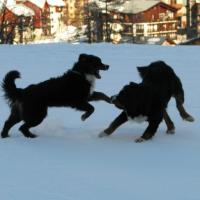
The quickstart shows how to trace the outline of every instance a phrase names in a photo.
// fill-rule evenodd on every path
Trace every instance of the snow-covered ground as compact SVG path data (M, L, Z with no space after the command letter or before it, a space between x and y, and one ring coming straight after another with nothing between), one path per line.
M81 113L68 108L51 108L47 118L38 126L31 130L40 136L35 139L25 139L18 130L19 125L15 126L10 132L11 137L7 139L0 139L0 200L106 200L200 200L200 194L200 84L200 47L184 46L169 47L153 46L121 45L96 44L92 45L83 44L79 45L55 44L45 44L43 45L11 46L0 46L0 81L9 70L16 69L20 71L22 78L16 81L18 87L23 87L61 74L70 68L77 59L80 53L90 53L101 57L102 61L110 65L109 71L101 72L102 79L97 81L96 90L102 91L109 95L116 94L123 86L131 81L141 81L135 67L139 65L146 65L155 60L163 60L172 66L181 79L185 90L185 106L195 119L194 123L184 122L179 116L173 99L169 104L168 111L176 126L176 135L165 135L166 128L164 122L160 125L159 129L153 140L139 144L134 142L134 139L141 135L147 124L136 124L128 123L119 128L111 137L101 139L96 136L121 112L113 106L102 102L94 102L95 112L85 123L80 120ZM0 91L0 130L10 111L4 100L2 91Z

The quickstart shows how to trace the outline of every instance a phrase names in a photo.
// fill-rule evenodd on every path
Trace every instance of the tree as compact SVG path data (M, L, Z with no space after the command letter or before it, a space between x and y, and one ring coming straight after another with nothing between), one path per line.
M85 5L85 16L86 22L88 29L88 38L89 42L97 41L98 42L104 40L107 42L110 42L111 28L112 18L110 13L112 9L113 9L118 6L118 7L123 4L126 0L91 0L91 1L86 4L88 5Z
M7 1L3 1L5 2L2 2L0 10L0 44L13 44L14 39L15 29L17 22L16 24L16 19L15 17L11 18L9 18L13 20L8 20L7 18L9 10L8 12L6 5Z

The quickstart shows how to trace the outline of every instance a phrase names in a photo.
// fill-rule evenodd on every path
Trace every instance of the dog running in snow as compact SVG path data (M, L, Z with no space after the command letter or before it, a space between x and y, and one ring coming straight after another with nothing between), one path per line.
M131 119L139 122L144 121L148 121L148 126L141 137L138 138L134 141L141 142L152 138L156 132L160 122L164 119L167 126L167 133L173 134L175 131L175 127L173 122L169 116L166 110L169 101L171 97L175 98L177 108L181 117L185 120L190 122L195 121L193 117L187 113L183 105L184 101L184 91L181 82L179 78L175 73L172 68L162 61L158 61L150 64L151 65L140 67L136 67L142 79L142 82L138 84L133 82L126 86L116 95L111 98L114 105L119 108L123 110L119 116L109 125L109 127L99 134L99 137L109 136L121 125L127 121Z
M12 71L8 72L3 81L2 87L5 93L5 98L7 99L11 109L10 115L4 125L3 129L1 133L1 137L4 138L9 137L8 131L16 124L24 120L24 122L19 129L25 137L31 138L35 138L37 136L30 132L29 129L38 125L43 121L47 114L48 107L70 107L84 112L81 118L84 122L94 111L94 107L88 102L90 101L103 100L110 103L110 98L103 93L94 91L93 92L95 80L101 78L100 74L100 70L108 70L110 65L103 64L100 58L94 55L80 54L78 60L74 65L71 70L69 70L61 76L56 78L52 78L38 84L31 85L25 88L17 88L15 84L15 79L20 77L20 73L17 71Z

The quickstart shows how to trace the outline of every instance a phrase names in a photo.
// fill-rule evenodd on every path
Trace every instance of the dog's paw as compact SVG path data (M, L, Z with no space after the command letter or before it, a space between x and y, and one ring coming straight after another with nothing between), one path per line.
M143 139L145 138L140 137L136 139L135 140L136 143L141 143L147 140Z
M110 97L110 103L113 104L114 104L115 101L117 97L117 95L114 95Z
M166 133L169 134L175 134L175 128L171 128L173 129L167 129Z
M195 120L192 116L188 116L182 119L185 120L189 122L194 122Z
M81 117L81 120L84 121L87 119L87 115L85 114L84 113Z
M34 138L39 137L37 135L30 133L28 137L30 138Z
M23 135L27 138L32 138L30 139L35 138L38 136L32 133L24 134L23 132Z
M110 135L106 134L103 130L101 133L99 133L98 137L100 138L104 137L108 137Z
M1 138L6 138L10 137L10 136L6 134L7 135L1 134Z

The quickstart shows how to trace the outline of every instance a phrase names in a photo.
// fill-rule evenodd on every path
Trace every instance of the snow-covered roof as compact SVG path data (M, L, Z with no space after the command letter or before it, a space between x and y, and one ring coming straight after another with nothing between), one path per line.
M146 10L159 3L161 1L159 0L130 0L128 1L127 1L123 4L118 7L116 7L116 5L111 6L110 9L119 10L120 12L127 13L131 13L135 14Z
M43 8L45 4L46 0L27 0L29 1L36 5L40 8Z
M158 0L128 0L124 2L119 0L115 2L112 1L107 3L107 9L110 10L114 10L120 12L126 13L130 13L134 14L145 11L154 6L160 2L162 1ZM99 0L89 0L90 3L94 3L100 8L104 10L105 10L106 6L106 5L105 1Z
M63 0L27 0L33 3L38 6L38 7L43 8L46 2L51 6L65 6L65 4Z
M16 4L15 0L7 0L7 2L4 0L0 0L0 9L4 4L8 10L9 10L17 16L23 15L26 16L32 16L34 15L34 11L30 8L26 6L23 4Z
M61 7L65 6L65 4L63 0L26 0L31 2L40 8L43 9L46 2L51 6L56 6ZM18 5L17 3L16 5L16 0L0 0L0 8L4 5L2 4L6 4L7 7L12 6Z
M65 6L65 4L63 0L47 0L47 3L52 6Z
M15 0L0 0L0 8L4 5L6 4L7 6L11 6L16 4Z
M16 5L8 6L6 7L11 11L17 16L23 15L26 16L33 16L35 14L33 10L32 9L28 7L23 4L14 4Z

